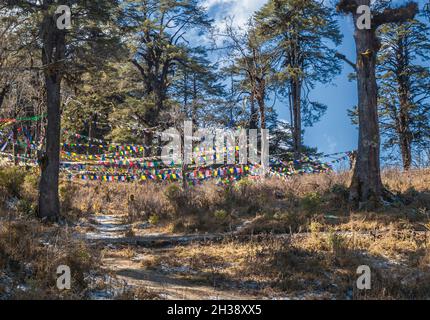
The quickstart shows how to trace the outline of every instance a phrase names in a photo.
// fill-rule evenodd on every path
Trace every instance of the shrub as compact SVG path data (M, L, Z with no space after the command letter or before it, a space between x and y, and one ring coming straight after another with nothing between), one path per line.
M322 231L323 231L324 227L321 223L316 221L312 221L309 226L309 229L312 234L316 234Z
M164 194L167 199L172 207L174 217L180 217L184 215L188 215L197 209L196 206L192 200L193 195L193 191L185 192L181 187L176 184L172 184L165 187Z
M82 206L85 202L76 192L78 188L76 184L74 184L69 181L62 181L59 186L59 195L60 199L61 209L62 216L68 220L72 221L77 219L80 213L78 208L74 206L78 203Z
M311 193L307 193L303 198L302 197L301 204L304 210L308 213L315 213L320 207L322 203L321 197L318 193L314 192L309 192Z
M244 179L239 180L234 187L236 191L246 194L246 193L248 190L248 189L252 188L253 184L253 183L250 179L246 178L242 178Z
M26 172L20 168L14 167L9 168L0 169L0 187L3 187L9 196L20 197L21 193L21 188L25 180Z
M64 298L81 298L88 288L87 275L93 271L97 271L100 264L100 255L84 242L74 240L70 234L61 229L54 226L47 226L34 219L15 221L0 227L0 269L7 271L15 283L25 285L28 289L24 291L14 289L17 286L11 287L9 298L14 299L41 299ZM56 287L56 268L60 265L66 265L70 267L72 272L72 289L60 293ZM54 245L47 245L43 243L49 243Z
M130 194L134 195L134 200L130 202L130 196L127 201L127 205L129 209L133 210L134 219L142 219L147 220L151 214L156 215L161 219L165 218L172 209L169 201L164 194L164 185L160 184L147 183L145 184L133 184L129 186L132 188L126 188L124 191L124 195ZM114 203L119 200L113 199L111 196L111 202Z
M22 214L27 217L34 216L36 215L36 209L35 204L30 201L26 199L20 199L17 204L17 208L18 212Z
M214 216L216 219L223 220L227 218L228 214L226 210L220 209L222 210L217 210L214 212Z
M154 214L150 216L148 220L150 224L154 225L158 224L159 220L160 220L158 215L157 215Z
M330 251L336 255L342 253L346 247L346 243L344 237L338 234L333 230L330 230L327 236L327 243Z
M24 198L30 201L35 202L37 201L38 194L39 176L36 172L31 172L27 174L26 174L21 188L22 192L21 193Z
M331 188L330 192L340 196L341 197L345 199L348 199L349 195L349 191L347 187L346 186L342 184L337 184L336 182Z
M169 201L171 202L175 202L181 198L182 194L182 189L176 184L171 184L167 186L164 191L164 194Z

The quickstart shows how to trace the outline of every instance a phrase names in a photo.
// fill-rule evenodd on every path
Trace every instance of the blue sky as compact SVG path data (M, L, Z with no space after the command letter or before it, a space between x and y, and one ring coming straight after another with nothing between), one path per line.
M353 150L357 148L358 133L357 128L351 124L350 119L347 114L347 110L357 104L357 96L356 81L349 82L347 76L352 70L350 66L344 64L343 69L341 74L335 78L331 84L318 84L311 94L312 99L320 102L326 104L328 108L326 113L317 124L316 122L313 127L305 128L304 144L318 148L320 152L331 153ZM233 16L236 24L240 26L245 23L255 10L258 10L267 0L205 0L204 2L211 17L215 19L215 25L222 26L222 20L227 16ZM340 28L344 36L343 43L337 50L346 55L350 60L355 61L355 47L353 37L353 27L351 18L344 16L338 18ZM281 119L288 119L288 110L286 105L278 104L276 108ZM426 2L423 0L419 0L420 8Z

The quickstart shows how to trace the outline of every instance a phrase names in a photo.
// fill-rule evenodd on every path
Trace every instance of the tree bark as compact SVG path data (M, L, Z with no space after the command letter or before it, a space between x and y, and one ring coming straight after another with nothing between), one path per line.
M361 5L371 6L371 0L341 0L338 4L338 10L343 12L352 14L355 28L355 32L354 36L356 45L357 67L358 106L359 118L359 130L358 153L350 188L350 200L352 204L360 209L372 209L379 206L382 202L382 198L384 194L384 188L382 182L380 168L380 143L379 126L377 108L377 99L378 95L375 71L377 53L380 47L380 44L376 35L376 31L379 26L386 23L406 20L414 17L417 11L417 7L416 3L410 3L398 9L392 9L388 8L381 13L373 13L372 25L370 29L358 29L357 24L358 17L357 8Z
M49 10L46 8L41 30L42 40L42 61L44 66L47 112L46 149L40 160L41 170L41 176L39 188L39 201L38 214L40 218L50 221L57 221L60 214L60 206L58 190L59 176L60 152L60 119L61 95L62 65L65 55L65 33L56 27L55 17L49 14ZM45 1L45 6L52 4L52 1Z
M350 200L361 208L364 205L371 207L376 207L379 205L383 190L383 188L380 171L380 148L379 125L377 109L377 86L375 72L376 60L376 56L378 49L378 42L376 38L375 30L360 30L356 29L355 36L357 56L357 82L358 94L359 132L358 153L350 190ZM356 21L356 15L354 15L354 21Z
M171 64L170 60L164 62L162 69L160 66L161 61L159 61L160 57L154 58L153 56L149 56L145 59L145 63L149 65L148 66L150 71L146 72L144 67L136 60L131 60L132 64L137 67L142 77L143 81L145 85L145 91L148 96L153 96L154 102L154 107L148 112L147 116L147 122L151 125L155 125L158 118L159 113L164 109L164 104L167 98L168 77L169 67ZM151 66L155 66L152 69ZM161 68L161 71L157 71Z
M379 206L383 191L383 187L380 169L380 146L379 123L377 109L377 98L378 94L377 89L376 74L375 70L377 53L379 49L379 42L376 36L376 29L374 28L361 30L357 28L357 21L358 17L356 10L352 10L353 19L355 27L354 39L356 44L357 68L358 111L359 115L359 131L358 152L350 189L350 200L354 206L361 208L374 208ZM365 5L370 5L370 0L358 1Z
M258 129L258 114L255 107L255 91L253 88L250 97L250 113L251 113L249 129Z
M401 99L400 104L399 126L397 130L398 131L400 148L402 157L403 169L406 171L410 169L412 162L412 146L411 148L412 140L412 134L409 127L410 119L409 121L408 107L409 105L407 101L402 101Z
M398 125L397 130L399 137L399 141L402 158L403 167L405 171L410 169L412 162L412 134L410 128L410 106L411 108L410 99L410 81L407 70L409 63L409 53L407 48L403 44L401 38L398 42L398 51L396 57L398 60L399 68L397 76L398 88L398 92L400 108L397 124Z
M260 129L266 129L266 122L265 93L266 88L265 87L265 80L263 79L257 79L257 84L256 82L257 87L256 98L258 104L260 116Z
M293 145L294 159L298 161L301 157L302 141L301 108L301 84L299 79L293 79L291 86L291 92L293 108L292 107L293 115Z
M6 95L7 94L10 87L11 86L7 85L0 91L0 110L2 106L5 99Z
M153 133L151 131L147 131L144 135L144 155L145 157L149 157L151 156L153 152L152 151Z
M18 128L16 122L13 126L12 131L12 143L13 143L12 147L13 151L14 163L15 166L19 165L18 152ZM15 112L15 116L16 118L16 114Z

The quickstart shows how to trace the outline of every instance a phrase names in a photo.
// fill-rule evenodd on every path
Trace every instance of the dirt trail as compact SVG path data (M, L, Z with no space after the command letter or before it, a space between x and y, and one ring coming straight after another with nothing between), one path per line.
M128 286L133 287L145 288L165 299L177 299L181 300L196 299L255 299L270 298L258 294L256 290L240 290L241 286L231 280L215 281L211 286L211 274L205 274L197 270L191 270L185 266L173 267L157 263L151 265L151 260L156 261L163 257L175 257L175 248L179 245L186 245L198 242L217 241L230 237L243 240L250 240L250 235L242 235L238 232L227 234L193 235L181 235L158 233L149 233L148 224L140 224L138 230L138 236L130 236L129 232L131 225L127 224L127 215L97 215L91 217L85 227L90 229L80 235L92 244L109 252L104 256L102 267L113 274ZM384 230L377 232L364 232L338 231L337 234L347 237L370 237L375 240L390 230ZM285 239L289 238L300 239L310 236L309 232L297 234L279 234L274 236ZM383 259L381 267L388 268L399 263L398 262ZM425 237L424 232L415 232L415 236ZM329 236L328 232L320 232L320 236ZM301 297L294 297L283 297L296 299Z
M206 285L202 285L191 280L183 279L179 278L175 271L163 272L159 270L149 270L142 268L141 263L129 259L119 258L106 258L104 261L104 267L114 272L119 279L126 282L129 286L142 286L156 293L159 293L162 298L167 299L181 300L220 299L237 299L241 300L252 299L256 299L259 297L242 294L240 292L229 290L222 290Z
M174 299L185 300L192 299L196 300L201 299L237 299L241 300L248 299L257 299L262 297L243 294L237 290L222 290L213 286L204 285L192 279L187 279L183 277L183 273L179 270L170 269L166 270L152 270L143 267L142 261L148 258L157 257L162 252L166 255L166 250L169 251L169 246L173 246L179 244L195 240L199 240L204 236L192 236L186 237L177 235L153 234L144 232L138 237L131 237L126 235L131 226L125 222L127 216L119 215L94 215L89 218L91 232L87 232L83 235L89 242L106 248L112 253L123 250L125 247L130 249L130 245L138 245L139 248L145 247L145 251L142 255L137 249L133 257L127 258L116 255L109 255L103 258L103 268L113 273L120 280L124 282L131 287L143 287L157 294L164 299ZM212 236L206 236L208 240Z
M125 238L126 232L130 227L130 225L124 223L125 219L125 216L117 215L94 215L90 217L90 225L93 229L93 231L87 232L85 235L86 238L90 240L96 240L105 239L109 241L116 239L120 239Z

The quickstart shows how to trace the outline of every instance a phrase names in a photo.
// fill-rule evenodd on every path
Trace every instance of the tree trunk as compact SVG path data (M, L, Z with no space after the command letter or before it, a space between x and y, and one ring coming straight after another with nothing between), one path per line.
M408 103L404 101L400 101L400 106L399 127L398 130L400 147L402 158L403 167L406 171L410 169L412 162L412 152L411 148L412 140L412 135L409 128L409 117L407 109L408 109Z
M359 129L358 153L350 190L350 199L354 206L361 208L365 207L370 209L379 206L383 191L383 188L380 171L380 145L379 126L377 108L377 84L375 74L376 57L379 46L374 29L366 30L360 30L356 29L354 37L355 37L357 56L357 74L358 96ZM356 26L357 16L354 13L354 22Z
M293 113L293 143L294 159L298 161L301 157L302 137L301 113L301 84L298 79L294 79L291 83L291 90L293 109L292 107Z
M2 106L7 93L8 93L8 91L10 87L11 86L7 85L0 91L0 111Z
M16 122L13 126L12 133L12 147L13 151L14 163L15 166L19 165L18 152L19 149L18 144L18 130ZM16 113L15 116L16 118Z
M265 101L265 80L263 79L258 79L257 82L257 90L256 99L258 104L260 116L260 129L266 129L266 122Z
M146 131L144 135L144 156L146 157L150 157L152 154L152 149L153 133L150 131Z
M258 124L257 126L258 120L258 115L255 106L255 91L253 88L250 97L250 111L251 115L249 125L249 129L258 129Z
M412 162L411 150L411 146L410 142L408 138L404 136L402 136L401 146L402 160L403 164L403 168L406 172L407 171L411 168Z
M197 118L197 99L198 93L196 75L195 73L193 76L193 95L192 99L193 99L192 103L191 118L193 125L197 125L198 127Z
M397 79L399 86L398 90L400 107L398 119L398 126L397 130L399 135L399 140L403 166L404 170L406 171L410 169L412 161L412 146L411 148L412 140L412 134L410 128L410 92L410 88L409 83L410 79L408 78L406 69L409 63L409 56L402 43L399 44L400 51L397 56L401 64L403 61L403 67Z
M385 193L382 183L380 171L380 143L379 128L377 108L377 98L378 94L375 73L376 58L380 45L376 35L376 31L381 25L389 23L395 23L405 21L414 17L418 11L418 6L416 2L411 1L403 6L396 8L386 8L381 12L372 12L371 29L359 29L357 22L359 16L357 12L358 7L362 5L371 6L371 0L340 0L337 5L337 10L341 12L352 14L355 28L354 39L355 37L357 59L356 63L358 94L359 130L358 154L350 189L350 200L352 204L361 208L365 207L369 209L379 206L382 197Z
M41 161L41 177L39 189L39 217L53 221L57 220L60 213L59 197L58 193L59 171L59 166L60 160L59 156L60 150L60 105L61 101L60 94L60 81L49 76L46 77L47 99L48 121L46 135L46 150Z
M151 117L149 120L151 122L155 122L158 120L157 118L161 111L164 110L164 104L166 100L166 90L165 86L161 81L157 81L157 83L154 87L153 90L155 97L155 107L153 111L152 113L151 111L151 116L154 116L154 118Z
M187 174L188 168L188 164L186 163L185 154L185 133L182 129L181 150L182 154L181 155L181 162L182 182L183 190L187 190L188 189ZM180 128L179 131L181 131Z
M61 93L62 65L65 55L65 33L57 28L55 18L49 14L49 10L46 10L41 29L42 41L42 62L45 67L44 70L46 94L47 112L46 149L40 160L41 170L41 176L39 188L39 203L38 214L40 218L50 221L57 221L60 213L60 206L58 190L60 155L60 121ZM53 3L50 1L46 1L45 6Z

